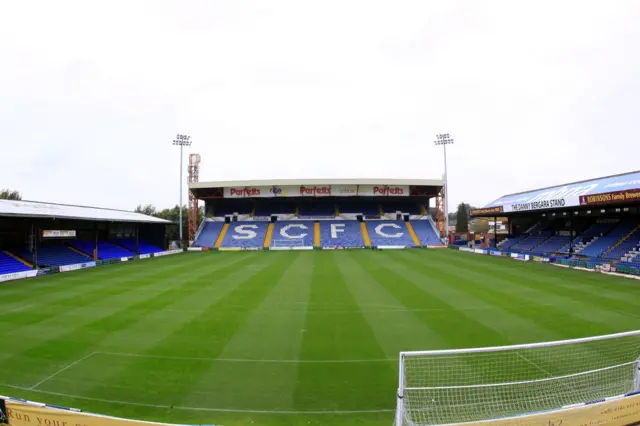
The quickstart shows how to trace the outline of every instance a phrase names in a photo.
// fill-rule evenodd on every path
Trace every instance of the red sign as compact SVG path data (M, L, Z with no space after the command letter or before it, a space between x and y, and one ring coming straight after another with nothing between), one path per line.
M331 186L314 186L310 187L300 186L300 196L312 196L314 197L319 196L331 196Z
M386 186L374 186L373 189L373 194L376 195L384 196L395 195L405 195L405 188L401 187L393 186L388 186L384 185Z
M579 200L581 205L608 204L613 203L640 202L640 190L627 190L625 191L617 191L613 192L589 195L582 195Z
M230 188L229 193L230 197L257 197L261 195L261 191L260 188L252 188L246 187L244 188Z

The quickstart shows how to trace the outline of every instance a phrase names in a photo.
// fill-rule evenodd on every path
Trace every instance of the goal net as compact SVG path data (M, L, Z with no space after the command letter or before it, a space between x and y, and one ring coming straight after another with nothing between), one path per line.
M399 385L395 426L435 425L497 419L544 411L550 411L577 404L582 404L622 395L640 390L640 330L609 335L571 340L510 346L453 350L400 352Z

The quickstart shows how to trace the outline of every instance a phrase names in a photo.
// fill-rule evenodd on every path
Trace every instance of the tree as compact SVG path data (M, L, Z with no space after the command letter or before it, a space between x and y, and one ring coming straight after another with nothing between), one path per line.
M155 216L157 212L155 207L151 204L146 204L148 205L138 205L134 211L138 213L144 214L150 216Z
M15 190L6 189L2 189L1 191L0 189L0 199L9 200L22 200L22 196L19 191Z
M469 218L470 206L464 203L460 203L457 210L456 215L456 232L464 233L469 231Z

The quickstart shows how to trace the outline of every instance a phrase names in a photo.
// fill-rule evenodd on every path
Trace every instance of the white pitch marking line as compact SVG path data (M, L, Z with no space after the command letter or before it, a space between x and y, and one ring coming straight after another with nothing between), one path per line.
M93 352L69 364L42 380L28 388L28 390L33 390L37 387L61 373L89 358L96 354L97 354L97 352Z
M115 404L166 409L175 409L189 411L222 412L243 413L270 414L313 415L322 415L326 414L333 415L358 414L394 412L396 409L355 410L325 411L306 411L270 410L234 409L200 407L178 406L173 406L145 403L130 402L90 397L28 388L12 385L0 383L0 385L9 388L51 395Z
M517 355L527 362L532 365L536 368L542 372L546 374L550 377L553 377L553 374L547 370L540 366L536 363L530 360L518 352L516 352Z
M97 354L115 356L142 358L162 359L182 361L211 361L247 363L323 363L327 364L334 363L380 363L397 361L399 358L365 359L358 360L354 359L348 359L342 360L338 359L334 360L311 360L289 359L257 359L235 358L218 358L196 357L168 356L127 353L113 352L105 352L99 351L92 354Z

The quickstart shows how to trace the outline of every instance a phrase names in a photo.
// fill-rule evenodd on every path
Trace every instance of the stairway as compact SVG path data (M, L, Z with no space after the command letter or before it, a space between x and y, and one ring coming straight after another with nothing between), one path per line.
M405 224L412 239L415 246L421 246L419 239L416 233L412 224L408 221L406 221Z
M365 222L360 222L361 230L362 233L365 246L366 247L371 247L371 242L367 227L366 226Z
M225 237L229 227L229 224L227 223L226 222L223 226L223 227L218 236L214 245L215 248L220 248L221 245Z
M315 222L314 225L314 247L320 247L321 245L320 222Z
M271 243L273 233L274 229L274 223L269 223L265 237L265 239L263 245L264 248L269 248Z

